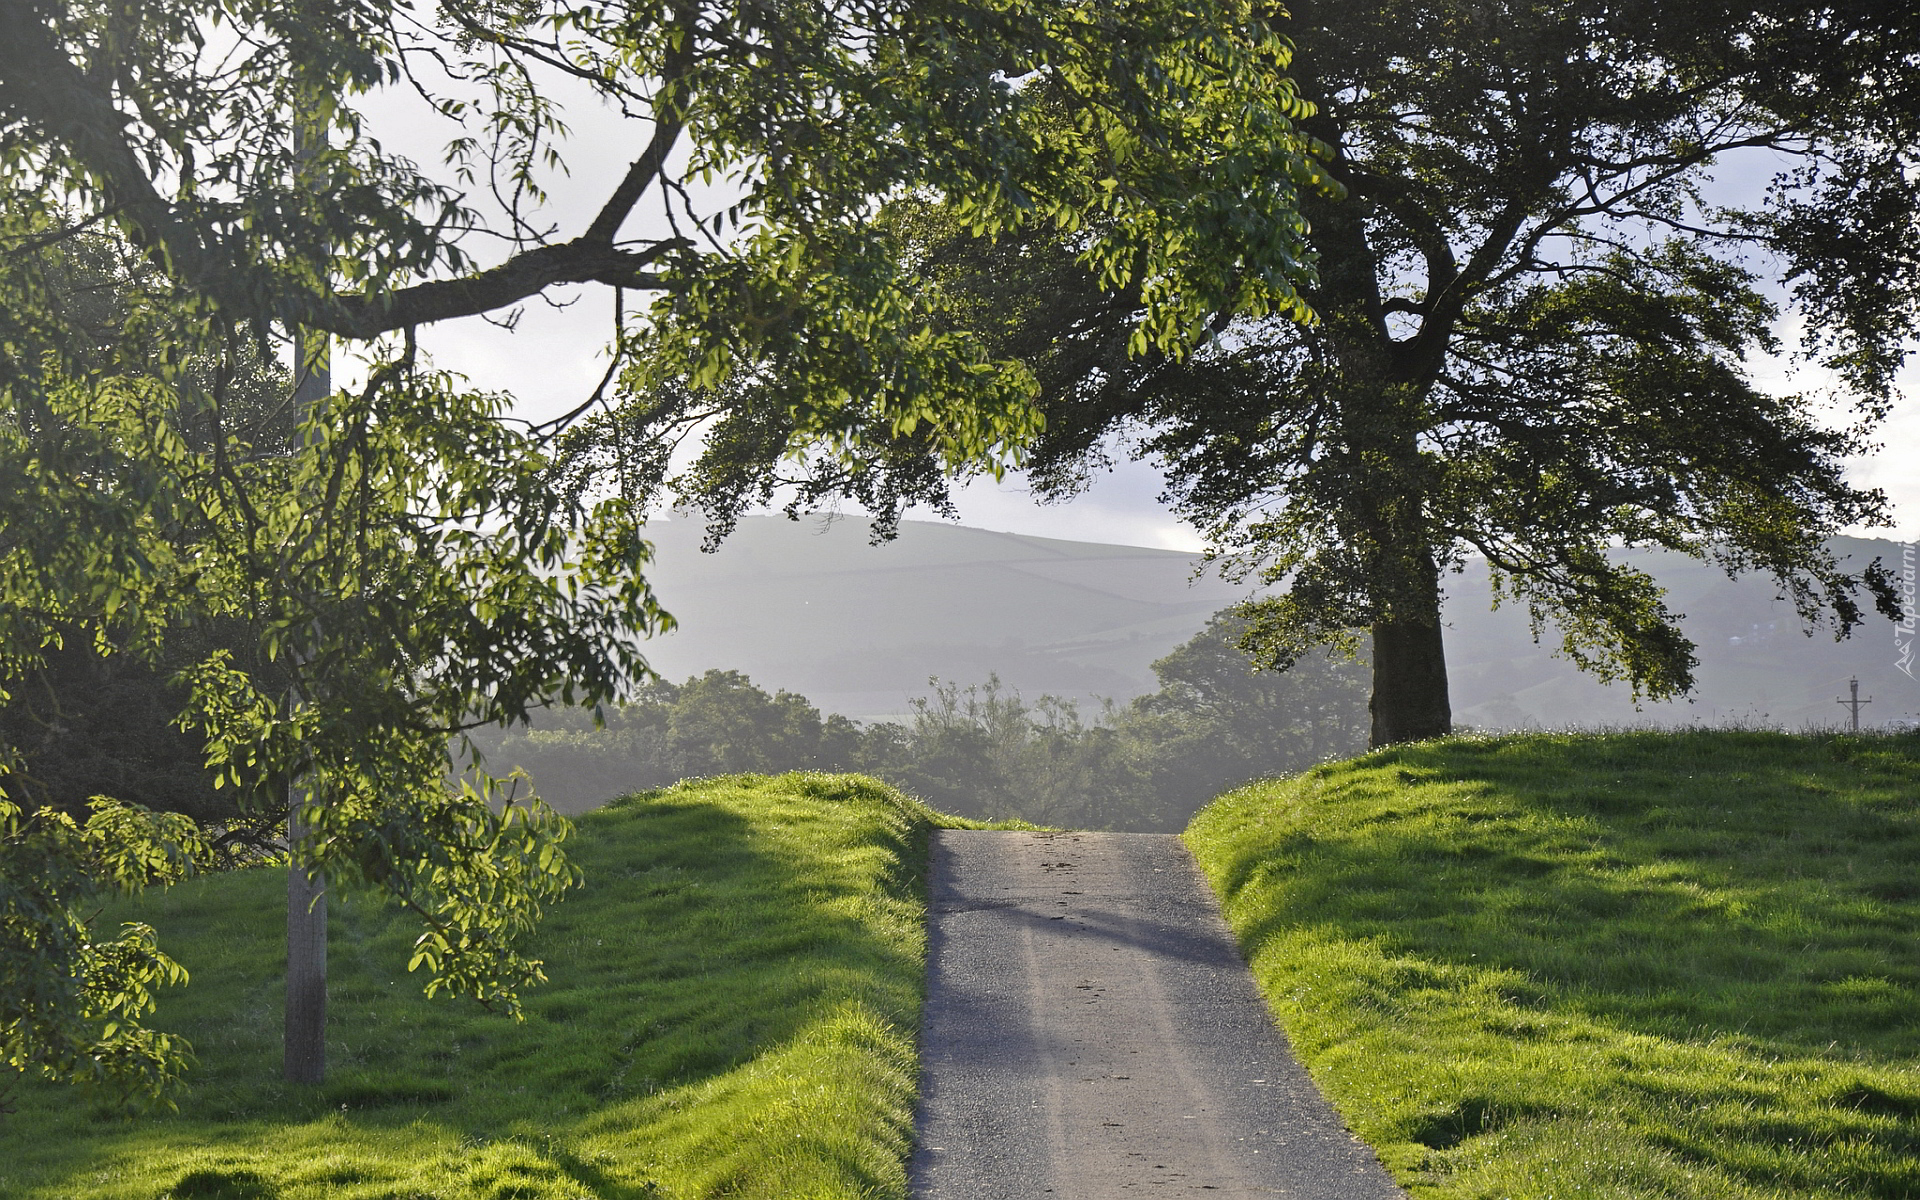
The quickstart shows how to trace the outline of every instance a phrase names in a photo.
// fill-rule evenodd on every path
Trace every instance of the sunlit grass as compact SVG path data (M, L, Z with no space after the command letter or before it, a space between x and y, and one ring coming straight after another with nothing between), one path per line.
M1703 732L1464 739L1394 749L1231 793L1201 813L1186 836L1219 892L1268 999L1304 1061L1348 1121L1416 1195L1438 1197L1917 1197L1920 1185L1920 739Z
M316 1090L279 1082L285 874L267 870L195 881L142 903L142 915L193 974L191 986L164 994L161 1024L190 1036L200 1059L176 1116L124 1117L68 1091L25 1089L16 1115L0 1121L0 1196L79 1198L372 1198L904 1197L916 1069L914 1039L923 984L925 839L935 814L875 782L851 776L796 775L713 779L629 799L583 817L572 849L589 882L550 913L535 944L552 980L528 994L528 1021L518 1025L466 1003L424 999L404 969L416 924L360 899L333 905L328 1081Z

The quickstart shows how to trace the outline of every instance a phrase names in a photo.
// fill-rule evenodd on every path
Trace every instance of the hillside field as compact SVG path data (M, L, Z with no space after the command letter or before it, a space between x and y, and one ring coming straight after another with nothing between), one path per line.
M1920 737L1698 732L1463 737L1377 752L1229 793L1202 812L1187 834L1293 1047L1350 1125L1420 1200L1903 1200L1920 1196ZM331 1079L319 1090L291 1090L278 1081L283 872L261 869L197 880L102 916L148 919L195 979L162 997L163 1025L190 1035L200 1057L176 1114L129 1119L98 1098L49 1087L21 1088L0 1127L0 1196L8 1200L623 1200L733 1196L905 1200L924 966L926 836L951 818L859 776L717 777L630 797L582 817L572 848L589 882L550 913L535 943L552 981L530 992L524 1025L459 1002L424 1000L405 972L410 922L364 899L336 900L332 932Z
M1705 1200L1920 1197L1920 737L1695 732L1463 738L1392 749L1233 792L1203 810L1185 835L1218 892L1266 997L1308 1068L1350 1124L1415 1196L1436 1200L1684 1197Z
M264 868L192 881L101 919L144 918L193 977L189 987L162 992L159 1025L188 1034L199 1056L176 1114L129 1118L77 1093L43 1086L19 1089L16 1114L0 1119L0 1195L10 1200L626 1200L720 1196L800 1198L904 1198L915 1084L915 1038L924 977L926 837L936 814L878 783L845 775L729 776L623 799L582 818L570 847L588 882L549 912L534 944L551 980L527 994L527 1021L517 1025L465 1001L426 1000L404 969L417 925L362 898L332 904L329 1081L317 1090L291 1090L279 1080L285 871Z

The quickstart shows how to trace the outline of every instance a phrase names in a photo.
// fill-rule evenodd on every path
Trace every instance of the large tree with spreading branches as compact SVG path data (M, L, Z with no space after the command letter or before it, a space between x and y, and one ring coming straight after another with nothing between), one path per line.
M925 276L1003 353L1029 361L1043 385L1047 423L1032 469L1043 490L1071 493L1120 446L1165 466L1170 498L1228 560L1275 587L1249 609L1249 647L1282 668L1315 643L1371 641L1373 743L1432 737L1451 729L1441 612L1446 572L1469 555L1485 556L1501 600L1522 604L1578 664L1656 698L1689 690L1694 650L1652 579L1610 550L1655 545L1774 575L1804 615L1846 632L1894 598L1875 564L1835 562L1828 535L1888 517L1884 496L1849 485L1843 468L1894 399L1893 378L1920 324L1920 29L1910 5L1574 0L1542 4L1441 0L1299 1L1282 26L1297 44L1296 73L1345 198L1308 198L1319 279L1304 295L1318 318L1307 324L1217 313L1212 340L1191 355L1127 352L1141 297L1086 288L1069 268L1077 242L1040 235L982 239L931 204L897 209ZM1806 352L1833 380L1824 394L1780 395L1755 381L1783 313L1804 320Z
M0 690L76 638L100 652L156 655L182 623L254 630L248 654L211 653L179 673L213 766L226 784L272 798L295 777L294 867L382 888L424 919L415 961L439 987L507 1006L539 972L512 944L573 876L559 845L566 825L541 808L446 789L448 736L556 697L598 704L645 673L633 639L664 620L644 585L643 506L669 485L726 513L789 477L890 510L936 486L926 473L1009 463L1036 431L1033 376L945 318L901 266L896 229L875 214L906 195L935 200L983 235L1046 227L1075 235L1077 271L1139 297L1138 344L1175 352L1217 311L1300 316L1307 255L1298 197L1326 184L1302 134L1285 41L1242 0L1028 3L1023 0L449 4L363 2L0 0ZM85 888L175 878L202 854L186 830L105 799L85 821L0 800L0 1054L19 1071L162 1087L180 1064L179 1048L141 1025L151 984L176 976L146 930L107 938L75 914ZM487 315L583 283L616 292L608 380L570 416L537 428L424 359L414 333L430 323ZM575 228L542 217L563 176L565 97L624 116L623 171ZM371 100L399 93L450 126L438 175L387 148L363 114ZM237 399L286 349L307 386L264 416ZM329 339L359 363L353 389L313 388ZM709 450L675 481L666 479L667 445L704 429Z

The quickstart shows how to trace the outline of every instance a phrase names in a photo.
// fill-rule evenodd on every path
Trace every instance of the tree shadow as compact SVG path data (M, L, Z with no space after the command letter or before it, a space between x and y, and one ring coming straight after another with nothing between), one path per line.
M587 873L587 884L549 912L532 944L550 979L527 992L523 1024L460 1001L424 999L405 970L416 926L400 912L355 897L335 905L330 941L329 1080L318 1089L291 1089L277 1079L282 873L203 880L145 917L195 975L188 990L163 997L163 1024L192 1038L200 1060L177 1112L109 1123L77 1119L54 1089L33 1089L11 1134L32 1132L42 1144L29 1165L43 1178L75 1178L104 1160L133 1164L177 1195L270 1197L324 1146L357 1161L377 1179L395 1142L411 1142L420 1156L458 1159L462 1147L517 1143L525 1171L570 1179L596 1195L625 1198L655 1194L631 1163L614 1166L569 1144L592 1119L649 1098L697 1097L703 1087L795 1042L852 1003L912 1035L923 967L914 941L872 916L876 904L908 924L924 894L924 833L909 833L902 853L903 820L872 820L871 801L788 797L751 819L730 805L673 792L634 798L586 816L568 850ZM246 1165L222 1172L191 1166L195 1153L215 1143ZM273 1131L292 1126L307 1149L275 1148Z
M1643 1039L1615 1065L1614 1085L1677 1114L1667 1149L1763 1181L1779 1160L1738 1149L1768 1143L1856 1144L1880 1163L1913 1162L1920 1149L1920 1090L1909 1070L1920 1049L1920 955L1915 954L1920 918L1920 739L1703 732L1457 740L1385 750L1296 786L1286 818L1243 831L1221 880L1226 897L1261 896L1257 918L1238 927L1251 955L1271 941L1299 938L1371 957L1340 1003L1373 1009L1458 1039L1494 1034L1515 1063L1578 1057L1585 1029ZM1554 1109L1554 1083L1545 1077L1416 1120L1407 1137L1437 1150ZM1920 1183L1906 1171L1860 1166L1858 1185L1875 1195L1906 1195ZM1747 1073L1801 1073L1779 1092L1747 1086Z
M1920 851L1920 754L1893 742L1865 765L1805 739L1784 735L1619 737L1443 743L1385 752L1369 759L1421 788L1335 800L1360 818L1304 823L1238 860L1226 883L1230 896L1259 871L1286 871L1286 906L1242 933L1249 946L1290 925L1309 924L1346 939L1380 939L1422 960L1513 972L1515 993L1572 1004L1652 1036L1733 1025L1784 1053L1822 1053L1837 1042L1889 1053L1920 1053L1920 1026L1892 1027L1873 987L1832 985L1872 978L1910 998L1920 986L1920 963L1912 956L1920 890L1911 886ZM1790 1007L1753 1005L1761 993L1794 1000Z

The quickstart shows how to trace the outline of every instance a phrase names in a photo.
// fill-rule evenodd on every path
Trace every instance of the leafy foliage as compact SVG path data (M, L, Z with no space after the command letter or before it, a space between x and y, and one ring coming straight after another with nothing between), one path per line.
M664 787L682 779L744 772L775 773L792 770L845 770L857 760L858 730L844 716L823 716L802 697L784 690L770 696L740 672L712 670L679 684L659 678L639 687L628 700L599 714L585 708L557 708L536 715L531 727L493 734L480 740L490 761L539 774L540 793L566 811L575 811L628 791Z
M938 197L979 234L1046 226L1075 237L1082 270L1102 288L1132 288L1145 302L1137 342L1172 349L1191 341L1214 310L1304 314L1296 286L1309 274L1297 197L1325 181L1293 123L1308 112L1283 74L1290 48L1246 1L1034 4L1018 0L840 0L800 5L685 3L610 9L554 3L419 12L393 3L331 3L298 13L222 0L184 0L128 13L94 5L14 6L0 28L0 186L69 197L82 220L109 220L150 251L179 285L232 320L321 329L355 340L505 308L557 285L592 282L653 297L617 323L614 351L628 410L581 437L580 461L611 440L648 459L659 441L721 418L717 454L695 478L724 475L736 492L787 457L819 454L824 478L886 476L891 449L912 445L952 468L1011 457L1034 431L1027 375L936 315L905 272L877 205L908 194ZM567 239L534 223L547 181L563 168L564 111L541 78L556 77L629 118L637 153L586 229ZM447 120L450 180L435 180L381 144L359 110L380 89L411 88ZM464 197L464 187L483 187L501 202L491 217ZM506 246L505 260L482 265L471 247L486 239ZM648 196L653 232L628 227Z
M271 377L240 330L195 316L171 285L111 241L23 236L0 264L11 342L0 366L7 401L0 446L0 687L41 672L72 643L157 664L182 649L184 630L243 632L240 652L209 637L178 671L215 786L232 790L253 814L284 814L286 778L303 779L301 862L337 881L371 883L413 907L425 925L416 956L431 992L445 988L514 1009L518 988L541 975L513 942L578 875L560 851L567 824L536 802L495 805L489 780L456 794L445 788L448 737L476 724L512 719L556 691L591 703L611 697L643 668L629 636L662 620L639 573L646 551L627 509L616 502L589 509L557 499L544 485L544 464L527 435L498 420L504 400L463 391L402 352L377 366L366 389L314 402L289 439L285 386L271 409L236 379ZM123 1075L131 1057L72 1060L61 1021L85 1019L85 1007L59 1019L54 996L15 1026L23 1062L68 1063L72 1079ZM80 864L46 875L34 905L20 912L23 946L68 935L93 874ZM84 957L49 958L48 969L127 986L128 1021L146 1010L142 981L165 967L133 938L118 974L87 974ZM157 1048L134 1083L148 1093L182 1060ZM98 301L92 327L68 311L76 295ZM203 348L183 362L169 359L182 346Z
M127 921L111 936L98 932L79 907L102 892L134 893L148 886L173 883L207 862L212 852L190 819L98 797L84 823L48 807L31 814L0 796L0 981L0 1064L23 1076L111 1085L129 1098L162 1099L192 1053L185 1039L147 1026L156 987L187 982L187 972L159 949L154 931L148 924Z
M1364 746L1365 664L1326 654L1310 654L1288 672L1258 671L1238 644L1246 624L1229 609L1193 638L1153 665L1161 689L1087 723L1074 703L1046 696L1030 704L993 680L966 688L936 682L933 695L916 700L912 724L899 730L881 726L865 731L868 741L862 767L950 811L981 817L1014 817L1051 826L1178 832L1198 808L1225 789L1257 778L1286 775Z
M1281 587L1258 611L1253 638L1273 665L1369 628L1374 635L1376 741L1428 736L1449 725L1438 610L1443 572L1472 553L1491 563L1500 597L1523 606L1579 665L1659 698L1691 688L1694 651L1651 578L1603 552L1614 545L1658 546L1773 576L1810 622L1824 612L1841 635L1892 600L1884 572L1835 561L1823 544L1837 530L1886 518L1885 497L1847 483L1841 464L1864 446L1920 314L1909 285L1920 251L1915 91L1920 41L1910 19L1871 5L1566 3L1473 5L1393 0L1290 6L1301 89L1318 109L1301 127L1328 144L1345 203L1306 196L1320 276L1303 294L1321 319L1312 325L1219 314L1216 338L1190 356L1126 354L1138 299L1086 287L1069 268L1074 246L1036 237L992 244L937 210L914 234L925 276L999 352L1032 365L1048 421L1031 466L1043 489L1069 493L1112 451L1112 436L1166 468L1170 500L1235 566ZM1775 285L1784 280L1813 332L1806 351L1842 373L1840 422L1821 415L1829 396L1769 394L1753 380L1752 360L1774 350ZM1791 164L1764 196L1710 188L1715 172Z
M445 790L447 740L554 698L597 707L644 676L634 639L666 624L643 581L642 513L664 488L708 504L718 527L792 468L811 480L805 498L932 496L939 472L1003 467L1035 433L1029 376L938 316L905 272L878 206L901 195L938 196L980 234L1042 226L1078 235L1081 270L1144 297L1141 343L1175 350L1213 310L1298 313L1307 268L1297 196L1319 178L1293 122L1308 112L1283 74L1289 48L1245 0L1060 5L990 0L833 0L810 4L412 6L327 0L295 9L243 0L172 0L164 4L10 3L0 7L0 702L71 641L158 664L189 627L246 631L229 646L216 637L178 671L216 780L259 810L299 777L297 865L395 895L426 923L414 959L429 983L510 1007L539 970L512 942L576 876L560 849L567 825L542 806L498 798L483 775L457 794ZM556 447L554 438L606 397L539 431L507 419L508 398L475 392L416 353L419 325L494 312L580 282L615 288L618 403ZM562 111L543 81L555 75L632 120L637 154L586 228L565 239L532 223L559 159ZM377 139L360 112L380 89L409 88L447 120L449 179L434 179ZM296 405L275 370L277 344L308 374L328 333L354 344L365 386ZM710 427L713 451L671 485L662 466L678 439ZM661 223L650 233L626 227L649 193ZM471 189L500 201L491 217L466 199ZM701 211L696 191L729 197Z
M50 807L81 817L92 795L107 794L152 809L189 815L232 856L243 858L263 851L276 833L261 826L271 817L242 808L237 790L215 790L204 762L204 740L178 727L178 719L189 703L190 691L170 683L171 671L200 658L185 646L153 665L127 654L99 654L84 640L69 637L27 678L14 682L12 699L0 712L0 741L15 748L21 760L7 782L8 791L27 808Z
M1200 633L1153 665L1161 689L1135 701L1118 726L1123 735L1142 747L1135 755L1147 787L1169 809L1168 829L1183 828L1194 811L1223 790L1247 780L1295 773L1315 764L1355 753L1365 745L1367 665L1364 656L1348 658L1336 653L1309 653L1284 672L1265 668L1246 648L1250 627L1246 614L1236 609L1216 614Z

